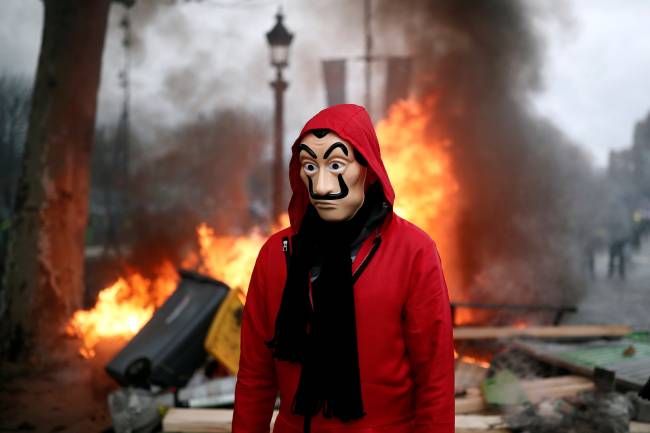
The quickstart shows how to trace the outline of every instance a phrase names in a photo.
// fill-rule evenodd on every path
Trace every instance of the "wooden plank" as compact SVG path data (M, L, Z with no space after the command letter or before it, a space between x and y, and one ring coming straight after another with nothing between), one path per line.
M526 390L526 395L531 403L536 404L546 399L567 397L575 395L581 392L593 390L596 386L592 383L587 383L583 384L579 384L553 387L542 389L532 389Z
M472 428L456 427L454 431L457 433L510 433L513 431L505 428Z
M542 326L520 327L492 327L474 326L458 327L454 328L454 339L459 340L511 338L522 337L547 338L571 338L604 337L621 337L629 334L633 331L629 326L623 325L566 325L564 326Z
M522 384L525 390L556 387L560 387L569 385L592 384L591 380L581 376L571 375L567 375L563 376L560 376L548 378L532 379L522 381Z
M535 404L547 398L558 398L572 396L584 391L594 390L595 384L590 380L580 376L567 375L566 376L529 380L525 380L521 382L528 399L531 403Z
M163 432L212 433L229 433L231 430L232 414L232 410L224 409L196 409L170 408L163 419Z
M178 408L170 408L163 419L163 432L192 433L230 433L231 431L233 413L232 409L200 409ZM273 417L271 423L272 429L278 411L274 411Z
M504 427L506 427L502 416L498 415L456 415L455 420L455 433L471 433L475 432L488 433L506 433L510 431Z
M591 380L578 376L569 375L557 377L528 380L523 380L520 382L529 401L533 403L538 403L547 398L557 398L566 397L578 394L580 392L594 389L594 385ZM480 412L486 409L486 405L481 395L468 395L468 396L456 398L455 406L457 414L468 414Z
M485 403L481 395L475 395L473 396L459 397L455 399L455 414L461 414L474 413L479 412L485 409Z

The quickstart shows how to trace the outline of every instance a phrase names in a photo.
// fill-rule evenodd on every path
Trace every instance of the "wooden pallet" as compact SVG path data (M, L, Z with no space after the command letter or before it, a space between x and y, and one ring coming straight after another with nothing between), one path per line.
M503 327L476 326L458 327L454 328L454 340L461 340L494 339L525 337L562 339L563 338L587 338L610 337L621 337L630 334L632 331L630 327L623 325L567 325L561 326Z

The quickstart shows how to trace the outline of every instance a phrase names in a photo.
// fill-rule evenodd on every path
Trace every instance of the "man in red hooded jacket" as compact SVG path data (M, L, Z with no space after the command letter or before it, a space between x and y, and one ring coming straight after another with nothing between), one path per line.
M454 425L453 339L448 295L438 252L430 236L393 212L394 192L381 159L378 140L365 108L347 103L325 109L308 121L292 147L289 178L293 193L289 205L290 227L273 235L261 249L251 279L242 321L241 354L236 388L233 433L268 433L276 396L280 392L280 410L273 429L274 433L356 433L453 433Z

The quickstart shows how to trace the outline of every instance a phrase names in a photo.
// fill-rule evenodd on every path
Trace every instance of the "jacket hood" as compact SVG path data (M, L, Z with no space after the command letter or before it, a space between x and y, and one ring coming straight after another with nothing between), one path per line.
M309 131L315 129L327 129L331 130L348 142L359 153L363 156L368 163L368 168L376 176L382 187L385 198L393 206L395 194L382 160L378 140L371 119L364 107L352 104L341 104L332 106L321 111L307 122L292 146L292 153L289 168L289 176L292 193L288 211L291 225L293 230L297 231L304 216L307 208L310 203L308 192L300 177L300 166L297 146Z

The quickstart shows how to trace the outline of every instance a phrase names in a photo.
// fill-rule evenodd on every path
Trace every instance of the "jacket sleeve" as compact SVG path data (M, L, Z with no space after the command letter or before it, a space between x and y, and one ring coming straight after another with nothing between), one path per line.
M267 293L265 288L266 280L264 274L264 268L268 266L265 253L266 248L262 248L255 265L251 278L243 311L241 334L241 348L239 368L237 376L232 433L269 433L272 415L278 387L274 363L271 355L271 351L265 344L265 340L270 339L272 331L267 329L270 322L267 316L265 297Z
M405 322L406 346L416 393L416 412L413 433L454 433L454 420L454 354L451 315L448 293L439 256L432 241L430 247L419 251L415 259L411 273L408 297L405 306Z

